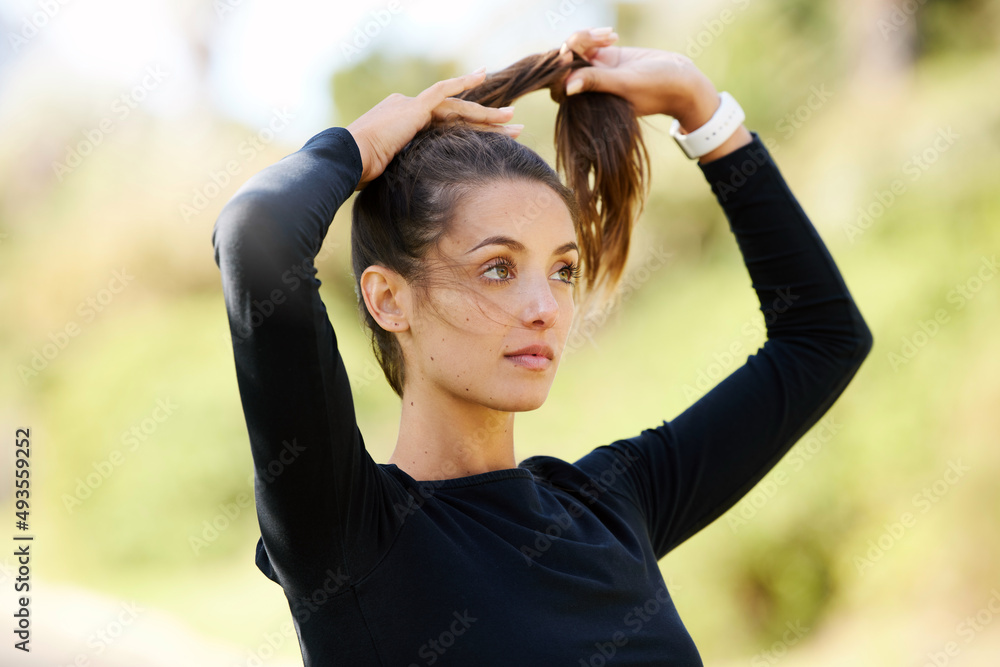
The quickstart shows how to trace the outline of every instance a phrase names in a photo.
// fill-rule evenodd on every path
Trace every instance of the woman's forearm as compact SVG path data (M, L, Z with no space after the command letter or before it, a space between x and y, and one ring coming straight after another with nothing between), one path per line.
M735 154L700 166L730 224L764 313L768 339L791 341L811 340L815 349L825 348L833 356L843 353L854 363L860 363L871 344L871 335L828 249L758 136L752 135L752 143Z
M702 156L698 160L700 164L705 164L720 158L736 150L736 149L751 143L752 137L746 127L741 124L731 137L717 148Z

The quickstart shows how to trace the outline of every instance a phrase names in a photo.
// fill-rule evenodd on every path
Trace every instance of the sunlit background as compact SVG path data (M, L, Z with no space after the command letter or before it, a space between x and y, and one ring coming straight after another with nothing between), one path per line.
M435 81L477 68L500 69L525 55L557 47L575 29L612 25L628 44L682 52L740 102L835 258L875 337L875 347L846 393L745 500L660 562L670 591L708 666L1000 665L1000 271L1000 2L983 0L741 0L620 3L579 0L461 3L440 0L358 0L348 3L240 0L5 0L0 6L0 396L0 508L1 665L284 666L302 663L284 595L252 563L258 528L252 502L251 461L211 233L217 213L242 182L328 126L347 124L391 92L414 95ZM669 117L643 123L653 159L653 191L638 226L621 306L582 326L543 409L517 416L517 457L546 454L572 460L595 447L671 419L745 360L764 340L762 315L726 220L697 166L668 138ZM349 266L349 203L336 215L319 262L322 292L349 371L362 431L376 461L385 462L396 440L400 406L373 359L357 317ZM31 534L31 654L15 650L15 535ZM544 91L518 100L514 121L526 124L521 140L552 161L555 106ZM29 530L16 530L14 439L17 427L31 427Z

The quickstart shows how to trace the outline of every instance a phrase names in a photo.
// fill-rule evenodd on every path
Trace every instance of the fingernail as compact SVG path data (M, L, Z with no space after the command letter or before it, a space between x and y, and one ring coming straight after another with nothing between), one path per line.
M470 73L474 75L485 72L486 68L486 66L482 66Z
M503 126L505 132L513 132L522 130L525 126L522 124L509 124Z
M560 49L559 54L560 56L566 53L569 49L569 48L566 42L563 42Z
M596 38L608 35L613 31L613 27L608 27L596 28L590 30L590 35Z
M502 111L509 111L513 112L513 111L515 107L513 106L505 106L507 107L502 107L497 110Z
M578 93L582 90L583 86L583 80L578 78L573 80L569 82L566 88L566 95L573 95Z

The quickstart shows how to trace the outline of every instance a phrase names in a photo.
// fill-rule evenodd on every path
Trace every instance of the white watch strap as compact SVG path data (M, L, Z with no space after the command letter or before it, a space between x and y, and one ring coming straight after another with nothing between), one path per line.
M670 134L689 158L695 159L710 152L726 141L739 127L745 119L745 114L742 108L732 95L724 91L719 94L721 103L717 110L707 122L692 132L685 134L680 134L680 123L675 117L670 129Z

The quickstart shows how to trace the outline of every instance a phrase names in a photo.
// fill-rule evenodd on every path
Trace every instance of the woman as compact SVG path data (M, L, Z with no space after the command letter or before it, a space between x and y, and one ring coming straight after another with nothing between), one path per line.
M642 180L635 127L626 121L594 131L596 154L578 141L571 192L537 155L516 142L511 110L482 105L498 87L481 71L436 83L415 97L391 95L345 128L321 131L300 150L252 177L223 209L213 232L256 474L255 492L261 533L256 565L286 592L306 665L701 665L698 652L674 609L657 560L733 506L834 403L871 349L872 337L828 252L758 137L741 124L706 143L698 163L729 220L767 320L768 341L758 353L673 421L594 449L574 463L539 455L516 464L512 434L514 412L537 409L547 396L567 340L581 265L590 287L614 288L628 245L629 211ZM616 34L601 29L574 33L561 50L533 59L561 105L623 104L634 117L663 112L679 121L680 134L722 126L720 94L690 60L676 53L613 46ZM352 230L352 254L360 307L387 379L403 400L399 436L388 464L374 463L357 426L347 374L319 293L313 262L336 211L357 188ZM578 180L582 166L601 165L595 186ZM562 125L580 133L581 111ZM604 159L614 153L620 175Z

